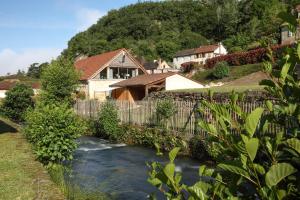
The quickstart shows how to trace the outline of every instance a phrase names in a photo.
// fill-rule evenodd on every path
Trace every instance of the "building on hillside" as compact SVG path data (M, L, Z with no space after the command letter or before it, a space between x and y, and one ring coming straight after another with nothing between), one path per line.
M288 23L283 23L280 28L281 30L281 44L283 45L296 43L295 42L300 39L300 26L298 26L295 33L291 32L288 27ZM297 20L300 20L300 5L298 5L292 10L292 14L297 17Z
M172 67L171 64L167 63L165 60L159 59L157 60L152 61L154 62L143 62L142 64L149 74L165 73L170 72L178 72L179 70Z
M220 43L219 44L200 46L199 48L189 49L184 50L176 53L173 59L173 63L176 69L180 69L182 66L182 64L191 63L199 64L203 64L204 65L207 59L215 57L222 55L226 55L227 51L225 47Z
M4 80L0 82L0 98L5 98L6 96L6 92L15 86L16 86L17 83L23 83L16 79L7 79L9 80ZM33 90L35 95L38 94L40 88L40 84L36 82L36 83L27 84L31 86Z
M112 88L109 87L109 85L143 74L147 74L147 72L141 64L125 49L119 49L117 50L90 57L78 60L74 64L76 69L81 73L80 81L81 83L79 90L85 93L86 98L91 99L95 99L104 100L111 95Z
M142 100L145 97L150 93L156 91L166 90L167 91L171 90L188 89L194 89L203 88L205 87L201 84L176 73L172 72L166 72L168 73L151 74L147 74L139 76L126 80L110 85L110 87L115 88L112 93L112 98L119 100L125 100L133 102L138 100Z

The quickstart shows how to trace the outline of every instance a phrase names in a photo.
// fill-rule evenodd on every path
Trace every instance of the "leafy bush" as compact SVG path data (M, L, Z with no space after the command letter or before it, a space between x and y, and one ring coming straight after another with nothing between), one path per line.
M101 105L100 111L97 119L95 123L96 135L96 136L100 136L105 137L110 139L115 140L117 139L119 134L120 134L119 125L118 112L115 104L111 101L106 101L105 103Z
M184 136L178 135L177 135L164 129L153 128L147 127L143 127L132 125L124 124L120 126L121 134L116 141L121 142L133 145L140 145L152 148L157 147L165 151L169 151L175 147L180 147L186 152L184 153L188 153L187 145L185 141L188 139L184 138Z
M229 67L227 62L222 61L222 62L217 63L213 72L212 73L213 76L218 79L221 79L225 77L229 76Z
M50 65L42 72L41 79L42 91L41 96L41 100L45 103L55 103L60 104L61 102L65 102L72 103L72 94L76 90L79 78L79 74L75 69L72 62L64 58L59 58L59 59L52 61Z
M218 164L216 169L210 169L205 166L201 166L199 170L199 175L207 178L202 178L192 186L188 186L181 183L181 174L175 172L175 167L174 160L180 148L175 148L169 154L169 158L170 162L165 165L155 162L150 165L151 171L149 175L148 181L162 191L168 199L210 199L214 196L214 199L273 199L277 200L286 199L296 199L300 194L298 176L299 178L300 158L299 138L300 122L300 93L299 80L295 79L294 67L300 62L300 53L299 55L300 43L296 49L288 49L289 55L283 58L283 65L281 71L272 71L272 63L265 63L265 72L274 79L268 80L264 80L261 84L266 86L266 90L278 100L273 103L270 101L266 101L266 109L261 107L257 108L250 113L243 112L241 107L238 105L238 101L243 101L243 94L232 93L230 100L227 104L221 104L205 100L202 101L201 112L205 112L208 108L215 122L213 124L204 120L200 120L199 125L208 135L209 140L208 145L215 150L214 155ZM268 128L273 124L280 125L281 132L275 134Z
M17 84L17 85L8 91L6 92L6 96L4 100L3 101L2 107L1 109L4 115L15 121L23 121L24 116L23 116L25 112L28 108L33 107L34 103L32 97L34 94L33 89L28 86L24 84Z
M48 105L37 105L35 109L30 111L26 115L26 124L24 130L26 136L29 141L33 144L34 150L37 156L38 160L47 165L54 163L60 163L65 160L70 160L73 158L72 155L77 146L76 139L84 133L86 129L85 125L68 106L66 103L59 105L50 104Z
M268 49L266 48L257 48L259 49L251 50L246 52L242 52L234 53L222 56L220 56L208 59L206 61L205 67L208 68L212 68L219 62L223 61L227 62L230 66L237 66L241 65L250 64L260 63L268 59ZM289 46L285 45L275 45L271 47L271 49L274 53L276 59L283 55L282 54L282 53L285 48Z
M189 142L189 153L191 156L192 157L201 160L206 160L211 157L210 156L208 152L211 149L207 149L205 143L204 139L197 135L196 135L190 139Z
M156 111L158 123L163 127L168 129L168 122L171 117L177 112L176 106L173 100L169 98L165 99L164 99L160 101L159 100L156 106Z

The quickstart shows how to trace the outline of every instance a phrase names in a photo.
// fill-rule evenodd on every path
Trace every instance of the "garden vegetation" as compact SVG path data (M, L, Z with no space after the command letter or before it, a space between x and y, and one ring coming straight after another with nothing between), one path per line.
M148 181L157 188L169 199L273 199L277 200L284 199L295 199L299 197L300 193L299 183L300 155L300 103L300 83L295 72L295 65L300 62L300 46L298 43L297 48L289 49L281 61L281 68L279 72L272 67L275 63L265 62L264 66L265 71L271 79L262 81L261 84L265 86L265 90L277 100L273 101L265 101L266 106L257 108L250 113L244 113L238 103L239 101L243 101L243 94L232 93L229 104L220 104L207 100L203 100L201 108L209 108L216 123L212 124L204 120L200 120L199 125L208 135L205 142L212 158L214 158L217 164L217 168L209 168L204 165L200 167L199 172L200 180L192 186L181 183L182 175L174 170L176 166L174 162L176 156L180 149L175 147L169 154L169 158L170 162L166 165L156 162L149 164L151 169ZM269 128L270 124L275 124L279 126L281 131L275 135ZM200 113L205 111L200 109Z

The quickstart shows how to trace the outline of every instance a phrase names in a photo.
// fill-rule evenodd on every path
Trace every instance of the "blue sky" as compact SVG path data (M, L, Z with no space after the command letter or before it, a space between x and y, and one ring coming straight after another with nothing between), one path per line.
M137 0L24 0L0 0L0 75L4 75L7 73L14 73L19 69L26 70L31 63L49 61L59 55L62 50L67 47L68 40L77 33L86 29L91 25L97 22L98 19L104 15L110 10L119 8L137 2Z

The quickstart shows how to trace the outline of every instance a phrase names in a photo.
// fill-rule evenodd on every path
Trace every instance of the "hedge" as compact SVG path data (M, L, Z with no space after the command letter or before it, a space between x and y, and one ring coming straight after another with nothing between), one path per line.
M230 66L236 66L249 64L253 64L262 62L267 59L267 48L259 48L257 49L252 50L245 52L241 52L229 54L208 59L206 61L205 67L208 68L212 68L214 67L216 63L223 61L227 62ZM286 47L290 47L292 45L273 45L275 46L271 46L271 49L276 60L277 57L278 58Z

